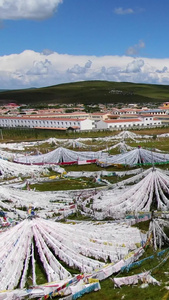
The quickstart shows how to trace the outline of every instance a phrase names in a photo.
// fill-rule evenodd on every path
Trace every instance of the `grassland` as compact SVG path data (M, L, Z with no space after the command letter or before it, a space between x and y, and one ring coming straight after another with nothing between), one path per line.
M142 263L139 267L135 267L128 272L122 272L119 274L114 275L118 277L137 275L137 274L148 271L151 271L151 275L160 282L160 286L151 284L144 288L142 288L142 284L141 282L135 285L127 285L120 288L114 288L114 284L112 280L113 276L107 279L100 282L101 287L100 291L90 293L85 295L80 298L86 300L119 300L123 299L126 300L168 300L169 298L168 286L169 282L168 280L169 270L169 264L168 259L164 259L168 257L168 252L160 258L158 257L156 252L149 246L146 250L144 254L140 259L141 260L145 258L149 257L153 255L155 257ZM60 297L56 297L53 299L60 299ZM73 273L73 270L70 271Z
M64 133L56 130L45 130L25 128L2 128L2 135L0 135L0 142L5 143L13 142L30 141L43 140L52 137L63 139L75 139L80 137L85 138L92 138L92 140L87 142L88 146L98 145L98 143L95 139L99 137L106 137L115 135L119 133L119 131L113 131L107 130L101 131L77 132L66 132ZM148 135L152 135L156 136L160 134L167 133L169 133L169 126L165 127L155 128L150 128L139 130L131 130L131 132L133 132L137 134ZM105 143L104 145L104 149L106 147ZM3 135L3 140L2 138Z
M160 103L169 100L169 86L148 84L140 84L120 82L98 81L82 81L84 82L79 82L63 84L52 86L34 89L13 90L9 91L4 91L0 92L0 103L6 103L10 101L15 101L19 104L39 104L46 103L44 104L52 103L56 104L61 103L76 103L90 104L93 103L112 103L116 104L123 103L141 103L139 104L148 103L152 104L155 103Z
M114 284L110 278L101 282L101 291L91 293L84 296L80 299L87 300L122 300L120 299L129 300L165 300L169 299L169 291L164 287L169 286L169 260L162 262L162 259L158 258L155 251L150 246L146 251L143 257L139 258L147 257L154 254L154 260L148 260L139 267L133 269L128 273L121 273L116 276L129 276L150 270L152 270L151 275L161 282L161 286L151 285L145 288L141 288L141 283L133 286L124 286L120 288L114 288ZM55 136L53 130L52 132L42 131L37 132L33 130L28 131L11 129L12 130L3 130L4 136L4 141L8 142L12 140L18 141L25 140L35 140L40 138L43 139ZM153 139L149 139L146 143L141 141L139 145L150 149L157 148L169 152L169 138L162 138L158 139L156 135L169 132L169 128L160 128L156 129L147 129L138 132L134 131L135 133L155 135ZM41 191L45 190L69 189L71 183L72 188L79 187L77 188L89 187L90 184L93 185L93 183L84 178L82 181L76 179L55 181L51 185L51 182L35 185L36 189ZM77 166L79 165L66 166L65 169L67 172L72 171L91 171L102 170L104 169L93 164L91 165ZM104 132L96 133L90 132L92 133L85 133L84 137L93 137L93 143L97 143L94 139L95 137L116 134L119 132ZM47 280L38 263L36 267L38 274L38 284L40 284ZM70 133L69 135L61 136L56 134L57 137L68 138L74 138L79 137L79 134ZM148 224L146 222L138 224L138 228L146 230ZM53 150L57 146L51 146L46 144L42 146L49 151ZM81 220L81 216L77 217L76 213L70 217L69 223L73 219ZM112 167L105 169L111 171L122 171L125 169L119 169ZM128 141L126 142L132 146L139 146L135 141ZM117 178L113 177L107 178L112 183L116 182ZM69 269L69 271L73 274L77 273L77 270ZM28 283L27 281L28 287L32 283L29 277ZM61 297L57 297L53 299L58 299ZM163 167L167 167L167 165ZM125 179L123 178L119 180Z

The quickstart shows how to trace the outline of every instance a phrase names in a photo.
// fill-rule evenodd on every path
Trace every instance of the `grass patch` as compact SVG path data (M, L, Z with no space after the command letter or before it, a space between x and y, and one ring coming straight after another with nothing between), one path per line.
M78 212L72 214L65 218L68 220L72 220L83 221L91 221L92 219L93 218L83 215L82 215L80 211L76 211Z
M89 178L80 179L82 178L78 179L62 179L51 181L40 183L35 184L31 184L31 189L35 189L42 192L44 191L48 191L67 190L72 190L88 188L95 188L99 186L100 186Z
M149 228L150 220L148 220L146 221L137 223L131 226L136 227L139 229L143 231L146 231L147 232Z
M123 286L120 288L114 288L114 284L110 278L100 282L101 286L101 290L97 292L93 292L89 294L84 295L81 299L92 300L104 299L105 300L119 299L132 300L130 299L137 300L157 300L162 299L167 294L167 290L164 288L167 283L169 277L164 273L169 271L169 264L168 260L153 271L151 275L156 279L161 282L160 286L149 284L148 288L141 288L141 282L136 285L127 286ZM150 270L155 267L160 263L163 258L158 259L156 255L154 259L147 260L139 267L132 269L129 273L125 272L120 274L116 276L118 277L129 276ZM155 254L152 248L148 248L145 255L141 258L150 256ZM165 299L169 299L169 296L168 298Z
M120 166L121 167L113 166L109 166L105 168L102 167L96 164L89 164L85 165L74 165L64 166L65 171L68 172L74 171L79 172L87 172L104 171L108 171L112 172L119 171L125 171L129 170L136 169L136 167L132 167L124 166L126 167Z

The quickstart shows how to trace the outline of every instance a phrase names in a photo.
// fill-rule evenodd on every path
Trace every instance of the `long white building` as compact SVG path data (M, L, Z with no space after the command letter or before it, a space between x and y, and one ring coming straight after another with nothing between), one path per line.
M83 131L96 129L97 130L103 130L101 129L110 130L121 129L137 127L151 127L160 126L162 123L162 121L152 116L142 116L134 118L129 119L125 118L121 119L115 119L101 120L96 122L90 119L85 119L75 118L77 119L69 118L48 118L42 117L42 118L34 116L35 117L23 116L19 116L15 117L9 116L0 116L0 127L13 128L27 128L46 129L65 130L70 129L78 131Z
M120 119L102 120L96 123L97 129L103 129L107 130L120 129L130 128L137 127L148 127L159 126L161 125L161 121L155 118L146 116L146 117L135 118L129 119Z
M87 130L91 130L93 129L95 125L94 121L93 121L89 119L78 119L62 118L64 119L58 118L41 118L37 117L31 118L27 116L21 117L0 116L0 127L15 128L27 128L46 129L50 129L65 130L70 128L79 131Z

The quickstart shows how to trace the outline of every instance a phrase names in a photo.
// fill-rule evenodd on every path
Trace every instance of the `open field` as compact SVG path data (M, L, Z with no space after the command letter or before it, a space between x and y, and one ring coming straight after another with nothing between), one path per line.
M107 137L116 135L121 132L119 131L112 131L108 130L83 132L70 132L62 133L64 132L59 132L56 130L42 130L26 128L2 128L2 133L0 137L0 142L3 143L17 142L28 141L32 141L48 139L48 138L53 137L61 139L76 139L80 137L83 138L92 138L92 140L88 141L87 142L88 145L98 144L98 143L95 139L99 137ZM153 135L155 136L160 134L169 133L169 126L165 126L165 127L154 128L150 128L139 130L132 130L130 131L137 134L146 135ZM104 143L104 147L106 146Z
M116 104L121 103L136 103L140 104L147 103L152 104L156 103L160 103L168 100L169 96L169 86L160 85L144 84L125 83L121 82L95 81L86 81L82 82L78 82L65 84L35 89L5 91L0 93L0 103L6 103L10 101L15 101L21 104L39 104L46 103L44 104L53 103L57 104L60 103L81 103L85 104L98 103L112 103Z

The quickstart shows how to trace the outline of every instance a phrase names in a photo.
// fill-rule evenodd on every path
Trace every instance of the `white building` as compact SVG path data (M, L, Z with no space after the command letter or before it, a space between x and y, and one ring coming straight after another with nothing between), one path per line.
M64 119L58 118L41 118L37 117L31 118L27 116L19 117L10 117L0 116L0 127L17 128L26 128L47 129L55 129L60 130L73 129L78 131L88 130L92 130L95 126L94 121L93 121L89 119L78 119L62 118Z
M161 125L161 121L155 118L151 117L146 117L146 116L144 117L128 119L118 119L106 120L97 122L96 127L97 125L97 129L111 129L109 130L117 129L121 129L137 127L146 127L159 126Z

